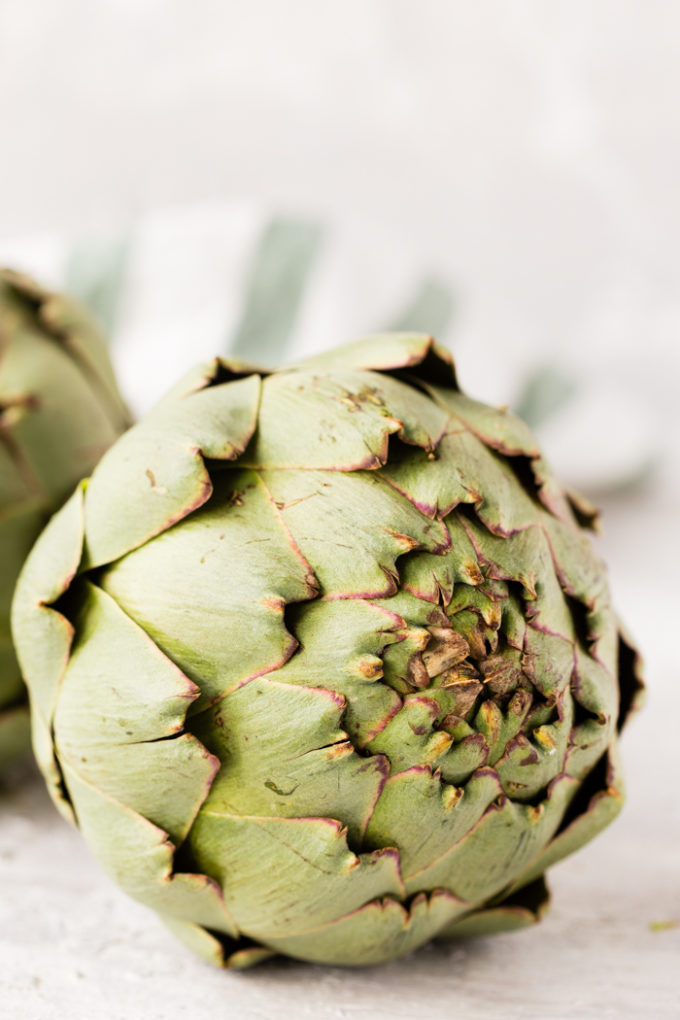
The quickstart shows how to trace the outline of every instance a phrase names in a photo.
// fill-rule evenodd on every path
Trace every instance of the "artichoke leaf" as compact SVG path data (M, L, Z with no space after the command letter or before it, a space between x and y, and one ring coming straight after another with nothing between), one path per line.
M388 778L366 831L366 845L370 847L395 846L399 848L402 872L405 881L426 871L449 854L453 846L457 845L479 821L495 799L503 794L496 772L489 768L480 768L462 788L442 782L439 772L427 766L417 766ZM411 821L414 816L418 818L417 826Z
M449 352L425 333L384 333L374 335L306 359L298 363L288 371L313 370L328 371L354 369L386 372L404 370L412 377L421 381L434 382L457 389L454 366Z
M397 850L387 848L357 855L348 848L345 830L340 822L329 818L281 818L240 816L204 805L190 833L191 850L202 871L219 881L229 911L244 934L267 944L271 938L286 936L328 923L374 898L391 894L401 899L403 891Z
M311 565L321 585L321 594L327 598L382 598L396 593L398 577L396 563L398 557L416 548L423 548L432 552L443 552L450 544L449 534L439 521L431 521L372 472L368 472L262 471L261 475L302 553Z
M559 829L515 880L510 888L510 894L532 882L552 866L590 841L614 820L623 806L624 788L618 747L614 742L601 759L602 768L593 770L579 792L578 798L573 798L572 809L561 822Z
M302 604L291 612L291 625L299 644L297 651L274 675L278 683L321 687L342 695L346 705L342 724L355 745L361 747L383 728L402 704L398 694L381 681L384 668L382 659L386 650L403 641L405 622L398 613L358 599L348 599L326 602L317 600Z
M165 916L194 923L237 938L239 932L225 904L218 884L204 874L173 871L175 848L164 831L130 808L86 782L66 765L64 775L79 828L105 871L130 896Z
M429 896L422 894L415 896L408 907L390 898L373 901L325 926L291 935L265 938L267 945L280 952L314 962L356 966L368 966L383 963L409 954L433 938L455 918L469 910L469 906L445 890L438 890Z
M32 491L41 498L47 509L58 506L78 480L89 473L99 458L118 436L125 423L112 416L109 409L93 389L90 378L51 338L28 326L11 333L0 358L0 406L12 407L13 414L4 414L3 429L5 438L20 455L24 474L30 478Z
M544 845L549 842L560 823L567 806L578 786L576 780L563 775L553 780L546 796L537 806L515 802L504 796L489 805L483 815L462 837L437 859L417 872L410 872L405 878L407 893L442 888L472 904L484 902L502 890L523 871Z
M448 606L453 596L455 586L462 584L473 586L481 585L484 579L475 548L462 522L453 514L449 514L444 521L451 540L450 548L439 555L418 550L404 557L400 564L401 582L403 590L423 600Z
M242 454L255 428L261 383L257 375L209 387L169 404L164 404L127 432L99 463L88 484L85 508L86 532L86 566L90 568L112 562L169 528L204 504L212 493L212 482L204 459L233 460Z
M401 430L401 422L390 415L377 393L362 376L355 377L347 373L335 374L331 377L298 372L278 374L264 380L257 429L250 446L245 452L242 463L250 467L270 469L325 470L345 471L377 468L387 461L389 436ZM282 429L281 422L296 421L296 430Z
M499 903L483 907L453 921L437 934L437 938L443 940L484 936L521 930L534 925L542 919L550 906L550 892L541 876L511 896L504 899Z
M98 393L99 401L104 405L115 424L118 433L129 425L128 413L118 391L112 366L108 354L108 345L95 320L83 304L65 295L52 292L24 274L8 269L0 269L0 282L33 304L38 322L49 333L61 343L91 382Z
M178 667L201 687L201 701L194 707L196 712L253 677L273 671L287 660L298 644L283 622L286 604L312 598L317 592L316 578L289 533L280 513L253 472L229 472L217 476L213 498L179 527L167 530L103 571L100 584ZM248 634L247 647L229 636Z
M271 678L259 678L231 693L211 709L192 719L191 729L222 762L222 768L202 809L204 813L291 818L317 816L341 819L346 824L350 841L359 845L389 769L386 760L379 756L367 758L358 755L340 725L345 707L344 696L324 689L279 683L277 673ZM276 732L276 743L250 739L256 731Z
M276 951L253 943L235 940L223 935L221 937L192 922L161 915L161 919L170 932L195 953L214 966L238 970L247 969L276 955Z
M47 732L51 731L53 710L62 676L68 662L73 634L72 624L52 605L67 591L78 569L82 554L83 536L83 485L80 485L58 513L54 516L33 547L19 578L12 607L12 627L22 673L30 689L33 712L39 715Z
M506 456L524 456L532 458L539 455L536 438L523 420L504 407L494 407L476 400L458 391L428 386L428 390L438 402L450 409L482 442Z
M194 736L182 732L188 707L200 694L197 688L115 604L107 594L86 581L82 603L74 622L76 635L54 714L54 741L61 767L127 806L167 832L177 846L184 839L220 765Z

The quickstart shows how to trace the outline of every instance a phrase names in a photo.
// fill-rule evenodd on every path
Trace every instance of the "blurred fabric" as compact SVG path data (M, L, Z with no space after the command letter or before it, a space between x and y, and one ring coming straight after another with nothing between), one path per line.
M188 206L149 214L117 232L80 237L65 233L0 241L0 261L16 264L58 288L66 289L88 303L109 333L123 391L137 415L147 411L195 361L229 355L272 366L381 330L402 329L431 332L454 353L463 387L479 399L511 405L535 428L563 480L596 498L640 484L669 465L672 440L665 421L677 413L669 365L660 360L653 368L660 393L639 384L648 359L609 350L607 336L585 331L576 335L571 349L537 348L533 359L520 356L502 335L476 342L464 329L465 286L415 243L401 245L398 231L379 228L369 219L333 217L323 221L280 214L250 200Z
M583 475L584 452L589 452L589 488L604 489L629 471L644 472L650 444L665 455L680 427L675 388L680 372L680 265L675 253L680 226L678 99L680 8L660 0L488 3L388 0L350 0L339 7L306 0L234 2L165 0L8 0L0 5L0 112L3 130L0 242L3 259L20 262L23 249L13 241L46 232L54 238L137 235L130 296L120 322L120 357L124 373L131 347L164 319L163 359L171 376L182 360L177 347L189 322L201 354L224 338L218 318L236 314L237 277L260 215L305 215L338 231L341 256L329 245L318 274L344 274L329 297L321 285L301 310L300 343L331 344L387 323L381 311L398 307L429 268L455 288L454 344L463 384L493 402L519 401L535 370L581 381L576 404L557 413L545 437L570 475ZM612 436L604 455L589 445L593 427ZM325 301L326 330L320 331L320 302ZM133 403L144 402L130 382ZM675 470L667 479L680 492Z

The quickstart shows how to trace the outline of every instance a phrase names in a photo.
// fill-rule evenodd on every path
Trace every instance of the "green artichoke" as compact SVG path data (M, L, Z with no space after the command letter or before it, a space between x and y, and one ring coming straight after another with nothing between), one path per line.
M45 531L26 564L14 604L14 634L32 702L34 746L56 804L81 830L101 863L129 894L156 910L176 934L213 962L243 968L274 953L334 964L372 964L402 955L430 940L518 928L537 919L547 901L543 875L548 866L583 844L615 816L623 802L616 736L639 690L637 658L612 613L605 572L581 530L593 521L592 508L560 489L522 421L461 394L449 356L425 336L395 335L373 338L271 374L224 360L198 370L116 443Z
M44 290L27 277L8 270L0 270L0 552L3 567L0 579L0 767L29 745L27 701L10 636L10 606L16 580L28 552L49 516L60 506L83 475L90 472L101 455L128 424L127 413L116 388L104 341L84 308L66 298Z

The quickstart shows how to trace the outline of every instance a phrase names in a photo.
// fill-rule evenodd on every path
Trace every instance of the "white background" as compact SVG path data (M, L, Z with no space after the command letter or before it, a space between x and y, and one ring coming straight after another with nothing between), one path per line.
M477 3L391 0L247 0L0 0L0 246L5 262L29 250L15 239L118 230L171 210L245 199L268 209L304 212L358 229L365 286L384 286L394 247L434 266L455 284L456 322L450 339L466 389L490 400L505 401L522 373L539 358L580 377L584 388L582 411L544 439L557 461L599 489L593 473L649 448L658 452L656 470L642 488L605 499L607 532L600 548L609 560L616 599L648 659L649 703L624 740L631 801L620 822L552 876L557 905L539 930L453 948L431 948L398 965L363 973L281 964L242 976L212 972L172 941L145 910L129 902L103 878L78 837L53 816L37 779L8 789L0 802L0 982L5 1013L16 1018L239 1017L407 1017L592 1018L680 1016L680 930L651 931L652 922L680 920L680 759L677 637L680 492L678 464L680 355L680 125L680 7L665 0L520 0ZM174 305L193 304L173 280Z

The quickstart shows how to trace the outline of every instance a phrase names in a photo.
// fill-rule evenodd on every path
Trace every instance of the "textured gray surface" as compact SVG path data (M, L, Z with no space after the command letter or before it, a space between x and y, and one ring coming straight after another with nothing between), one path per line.
M239 975L214 971L188 955L143 908L129 902L102 877L79 840L50 811L36 783L3 804L3 915L2 958L5 969L3 999L7 1017L75 1020L195 1017L274 1018L427 1017L527 1018L678 1017L680 932L650 932L648 921L666 916L674 863L670 851L653 845L662 835L656 823L642 835L633 821L634 811L595 846L559 869L553 880L557 904L541 930L454 946L427 948L404 962L361 973L282 963ZM26 839L22 862L6 845L11 835ZM646 877L640 877L640 861L654 861Z

